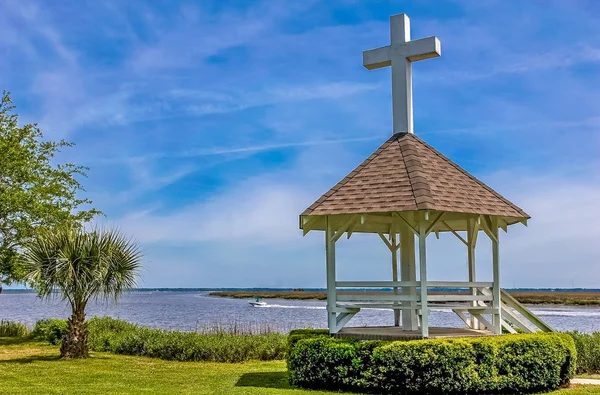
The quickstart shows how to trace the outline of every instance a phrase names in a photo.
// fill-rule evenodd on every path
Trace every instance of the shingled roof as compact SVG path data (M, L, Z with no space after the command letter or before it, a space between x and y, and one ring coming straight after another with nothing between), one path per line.
M401 133L393 136L388 140L361 164L302 213L303 216L369 213L382 213L421 210L430 210L520 218L530 218L526 213L413 134Z

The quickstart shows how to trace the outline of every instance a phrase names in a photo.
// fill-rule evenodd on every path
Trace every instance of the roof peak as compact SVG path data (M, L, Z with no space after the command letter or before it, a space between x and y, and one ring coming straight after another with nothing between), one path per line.
M302 215L323 215L396 212L422 210L431 210L521 218L530 218L525 212L412 133L396 133L387 140L370 156L302 213Z

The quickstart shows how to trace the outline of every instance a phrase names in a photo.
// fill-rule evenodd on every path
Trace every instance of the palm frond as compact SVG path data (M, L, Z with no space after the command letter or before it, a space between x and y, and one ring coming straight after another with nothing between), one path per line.
M117 230L94 230L87 232L80 228L60 228L55 230L41 232L26 249L23 255L23 262L27 269L27 280L38 292L40 296L48 296L56 291L76 308L84 308L90 298L99 298L116 299L126 290L135 286L142 261L142 255L137 244Z

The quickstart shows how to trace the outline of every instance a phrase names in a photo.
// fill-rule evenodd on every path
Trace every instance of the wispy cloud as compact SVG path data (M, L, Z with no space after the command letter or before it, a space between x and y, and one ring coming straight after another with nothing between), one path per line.
M382 139L383 135L374 135L376 136L344 139L307 141L261 145L232 148L217 148L190 150L179 152L163 152L150 154L146 154L142 156L133 156L122 158L105 158L107 159L98 158L98 161L102 163L142 162L154 159L177 158L192 158L208 156L219 156L237 154L250 154L268 151L281 150L291 148L318 146L334 144L344 144L380 140Z

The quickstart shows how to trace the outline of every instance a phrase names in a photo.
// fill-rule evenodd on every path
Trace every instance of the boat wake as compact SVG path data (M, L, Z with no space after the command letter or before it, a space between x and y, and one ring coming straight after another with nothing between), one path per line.
M530 309L535 314L541 316L554 316L577 317L600 317L600 310L595 310L587 311L582 309L578 311L570 310L546 310Z
M324 306L310 306L290 305L282 305L272 304L268 304L264 306L257 306L255 307L262 308L274 308L295 309L311 309L320 310L324 310L327 308Z

